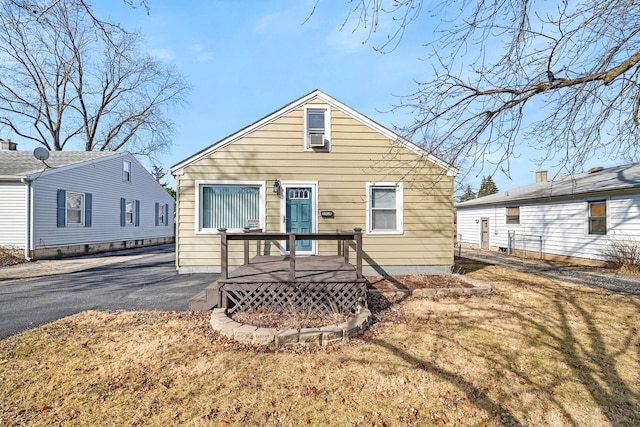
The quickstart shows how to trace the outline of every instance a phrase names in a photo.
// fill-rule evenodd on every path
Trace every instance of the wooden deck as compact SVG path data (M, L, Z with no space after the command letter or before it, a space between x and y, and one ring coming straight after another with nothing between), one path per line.
M243 265L228 273L228 279L219 279L219 283L255 283L278 282L353 282L363 282L365 278L358 278L355 266L345 261L344 256L320 256L296 257L296 264L295 279L291 280L289 276L290 270L290 261L289 256L258 256L251 259L248 264Z
M260 232L226 233L226 229L220 229L221 243L220 278L189 300L189 309L194 310L208 310L215 307L220 307L236 310L250 310L263 307L272 310L292 309L307 312L311 310L324 311L338 310L342 312L353 311L357 305L366 305L366 280L362 275L362 230L356 227L353 231L342 231L338 230L334 233L264 233ZM298 240L337 240L336 255L296 255L295 247ZM261 242L268 241L288 241L289 254L285 255L270 256L261 254ZM234 242L242 244L244 248L244 263L230 272L228 261L229 245ZM355 247L355 266L350 263L349 254L349 242L353 242ZM251 241L256 242L255 256L250 258Z

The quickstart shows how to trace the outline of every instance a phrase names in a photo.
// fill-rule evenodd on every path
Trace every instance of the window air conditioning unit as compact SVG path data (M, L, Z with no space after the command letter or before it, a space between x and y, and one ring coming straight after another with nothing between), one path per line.
M309 141L309 146L312 147L325 147L324 134L310 134L308 135Z

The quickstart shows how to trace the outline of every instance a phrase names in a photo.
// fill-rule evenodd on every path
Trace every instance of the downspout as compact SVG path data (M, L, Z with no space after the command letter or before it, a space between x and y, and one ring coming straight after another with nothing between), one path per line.
M25 252L24 256L27 261L31 261L31 247L32 221L31 184L32 180L28 178L21 178L21 183L26 184L26 195L25 199L26 209L26 214L25 241Z
M174 208L174 236L175 258L175 267L178 274L180 269L179 260L179 220L180 216L179 205L180 178L180 174L176 174L174 177L176 185L176 194Z

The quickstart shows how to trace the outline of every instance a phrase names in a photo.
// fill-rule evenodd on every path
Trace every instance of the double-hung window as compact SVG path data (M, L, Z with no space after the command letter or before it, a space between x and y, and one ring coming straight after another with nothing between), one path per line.
M594 201L588 202L588 233L590 234L605 235L607 232L607 205L605 200L600 200L598 201Z
M506 224L520 224L520 208L521 207L518 206L514 207L507 207L506 210Z
M80 225L84 224L83 223L84 194L68 192L66 194L66 221L68 225L75 224Z
M122 227L131 226L136 226L136 227L140 225L140 201L132 199L120 198L120 224Z
M71 192L63 189L57 189L57 227L77 226L92 227L92 193L87 193Z
M399 234L403 233L403 187L402 183L367 183L367 232L373 234Z
M265 183L254 181L199 181L197 185L198 191L197 199L199 204L198 212L199 218L195 224L199 224L198 232L216 232L220 228L225 228L229 230L240 230L246 228L263 229L265 224Z
M331 123L330 107L327 105L311 104L304 107L305 121L305 125L304 144L305 150L324 151L329 151L331 137L330 133Z
M123 161L123 181L126 182L131 182L131 162L129 161Z

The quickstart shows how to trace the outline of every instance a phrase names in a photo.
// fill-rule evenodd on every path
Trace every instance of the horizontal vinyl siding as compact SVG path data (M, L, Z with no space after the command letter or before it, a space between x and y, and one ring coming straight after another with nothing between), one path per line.
M587 202L593 199L520 205L520 226L507 226L503 223L498 233L506 235L509 230L519 233L542 237L543 251L549 254L598 260L604 260L604 253L611 244L612 239L630 238L640 243L640 195L610 197L600 197L592 200L607 200L607 235L589 235L587 225ZM475 218L493 210L493 208L458 209L458 232L463 234L463 242L479 244L479 226L476 241L474 235ZM496 207L495 209L504 211L504 207Z
M186 168L178 180L179 196L179 220L178 263L180 267L201 266L219 266L219 236L195 234L195 180L248 180L267 181L266 219L268 231L280 231L280 199L272 192L271 185L276 178L282 181L318 181L318 211L327 210L335 211L335 218L321 218L318 213L318 232L333 232L337 229L352 230L355 226L366 230L366 183L403 181L404 190L404 235L364 235L365 263L389 266L412 266L451 265L453 261L453 234L452 177L445 176L443 170L420 158L414 153L401 148L375 131L335 109L331 110L331 152L303 151L303 109L298 109ZM243 242L232 242L230 249L231 264L239 264L242 258ZM329 241L319 243L319 254L335 254L337 242ZM276 253L276 249L272 244L271 253Z
M26 197L27 186L21 183L0 183L0 247L24 248L26 240L26 228L27 220Z
M34 208L35 212L34 239L34 249L97 243L169 237L174 235L173 218L174 200L136 161L129 157L114 156L108 159L45 175L34 181ZM92 193L92 227L69 225L65 227L56 227L56 197L57 189L62 189L73 193ZM140 200L140 221L138 227L132 226L121 227L120 222L120 198ZM155 225L155 203L169 204L169 226ZM122 165L123 159L131 160L131 182L123 182L122 177Z

